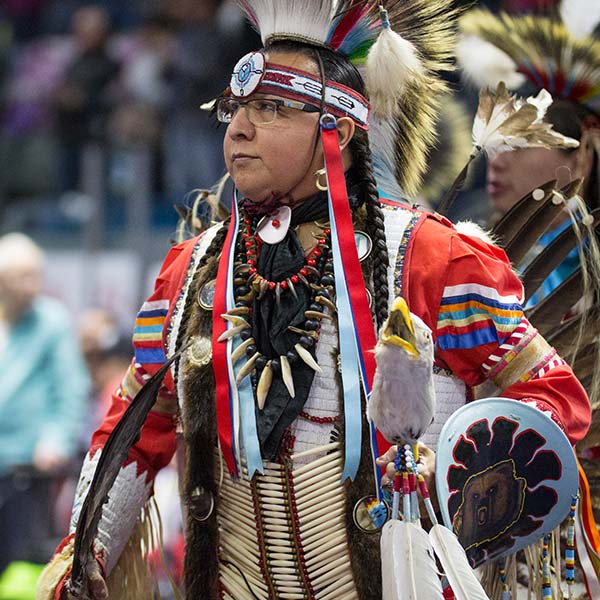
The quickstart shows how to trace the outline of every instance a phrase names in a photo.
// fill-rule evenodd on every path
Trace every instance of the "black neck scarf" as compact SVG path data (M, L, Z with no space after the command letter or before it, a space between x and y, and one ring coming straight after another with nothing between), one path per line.
M260 300L254 299L252 334L259 352L269 359L285 356L298 342L298 335L288 330L289 325L303 329L306 320L305 313L309 306L312 292L302 285L296 285L297 299L288 291L282 293L278 304L273 294L268 293ZM291 366L295 395L291 397L280 375L274 376L263 410L256 409L257 427L262 456L268 460L275 460L279 452L281 440L286 429L300 414L308 397L315 371L298 358ZM266 280L281 281L298 273L305 263L305 254L293 228L300 224L329 218L327 193L320 193L293 209L290 227L284 239L276 245L263 244L258 261L258 271ZM359 203L353 187L349 189L350 204L353 209ZM314 355L314 347L310 351Z

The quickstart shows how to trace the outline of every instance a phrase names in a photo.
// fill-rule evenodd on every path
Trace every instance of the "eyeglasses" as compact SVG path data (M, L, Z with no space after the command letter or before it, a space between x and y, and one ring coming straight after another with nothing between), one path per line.
M233 119L241 107L245 107L248 120L255 126L268 125L273 123L277 117L279 109L283 107L298 110L305 112L320 112L319 108L311 105L290 100L272 99L255 99L242 101L234 98L218 98L216 105L216 114L219 122L229 124Z

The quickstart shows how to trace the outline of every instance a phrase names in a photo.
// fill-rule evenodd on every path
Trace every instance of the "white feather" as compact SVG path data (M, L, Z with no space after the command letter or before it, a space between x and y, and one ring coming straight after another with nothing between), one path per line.
M435 600L443 598L442 586L439 580L431 543L427 534L424 530L414 524L396 520L390 520L383 526L381 540L382 576L382 600Z
M593 34L594 30L600 21L600 2L597 0L563 0L560 7L560 11L563 22L572 35L577 38L584 38Z
M440 562L451 587L457 600L490 600L468 562L465 551L454 533L444 526L439 524L431 528L429 535L434 551Z
M416 49L412 43L401 36L390 28L384 28L377 40L369 52L367 59L366 78L366 84L372 108L374 114L381 117L388 117L394 114L409 82L421 73L423 68L418 57Z
M319 2L307 0L244 0L246 4L251 8L259 24L261 37L264 45L274 33L280 36L286 34L295 37L313 41L321 44L326 41L334 17L340 10L341 0L326 0Z
M509 89L518 89L525 81L525 76L517 72L517 65L510 56L492 44L474 35L462 35L456 47L456 56L459 64L465 76L479 88L486 87L495 87L500 81L504 81Z
M474 147L483 151L491 160L500 153L528 147L578 147L579 141L567 137L552 129L552 125L543 121L546 112L553 99L547 90L541 89L537 95L524 99L507 93L505 84L501 82L494 93L484 89L480 93L480 103L473 123L472 136ZM523 118L515 125L515 117L520 114ZM535 117L531 113L531 107L535 107Z

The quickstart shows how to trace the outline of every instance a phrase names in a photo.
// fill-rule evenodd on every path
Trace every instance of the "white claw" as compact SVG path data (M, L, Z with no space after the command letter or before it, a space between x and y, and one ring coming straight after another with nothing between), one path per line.
M291 397L295 399L295 391L293 379L291 370L289 362L285 355L280 355L280 361L282 377L284 383Z
M231 360L234 365L245 353L247 348L254 343L254 339L250 338L241 344L232 352L231 356Z
M249 325L245 318L234 314L225 313L220 315L224 320L232 323L236 327L243 325Z
M264 407L266 399L272 383L273 375L271 367L271 361L269 360L265 366L260 377L259 381L257 385L257 403L259 410L262 410Z
M224 341L234 337L240 333L244 330L250 328L250 324L246 323L245 324L239 325L230 329L228 329L224 332L221 335L218 339L218 343Z
M251 373L254 368L254 364L256 360L260 355L260 353L256 352L244 365L237 374L236 379L236 383L241 383L242 379Z
M303 361L307 365L317 372L321 373L323 372L321 368L310 353L302 346L298 342L294 347L299 356Z

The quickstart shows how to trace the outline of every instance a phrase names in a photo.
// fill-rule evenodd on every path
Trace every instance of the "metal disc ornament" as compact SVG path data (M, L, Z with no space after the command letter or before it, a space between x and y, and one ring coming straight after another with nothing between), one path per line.
M205 310L210 311L213 309L214 299L216 284L216 279L213 279L204 284L198 293L198 302L201 307Z
M187 503L188 510L193 519L199 522L205 521L210 517L213 512L214 506L214 498L211 492L198 485L191 493Z
M440 434L436 457L436 487L444 523L453 530L464 547L469 561L473 567L515 552L539 540L558 526L568 515L572 499L578 489L578 471L574 452L567 437L552 419L536 408L522 402L503 398L488 398L466 404L449 417Z
M370 254L372 250L372 241L369 235L361 231L355 231L354 235L357 249L358 257L361 262L367 258Z
M212 341L210 338L203 336L199 336L194 338L187 352L187 358L188 362L195 366L200 367L208 365L212 358Z
M265 70L265 58L263 54L259 52L251 52L240 59L234 68L230 83L230 87L233 95L237 97L245 97L253 93L260 84L264 76Z
M376 496L364 496L356 504L353 510L353 520L357 528L362 532L371 534L380 531L383 526L389 519L391 512L387 503L383 501L379 501Z
M259 222L256 229L256 233L261 239L265 243L274 245L282 241L285 237L290 226L292 210L289 206L281 206L277 211L269 215L265 215Z

